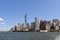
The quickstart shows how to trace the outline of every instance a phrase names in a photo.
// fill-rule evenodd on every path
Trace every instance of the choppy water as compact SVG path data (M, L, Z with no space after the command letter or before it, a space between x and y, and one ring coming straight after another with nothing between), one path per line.
M49 32L45 33L37 32L0 32L0 40L60 40L60 35L59 37L60 33L56 32Z

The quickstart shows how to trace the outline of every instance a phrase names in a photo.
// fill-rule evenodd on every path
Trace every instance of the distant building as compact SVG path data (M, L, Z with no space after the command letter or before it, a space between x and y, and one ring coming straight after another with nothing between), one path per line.
M60 20L59 22L59 31L60 29Z
M18 31L20 31L20 23L18 23L17 30Z
M58 26L59 24L59 19L53 19L53 22L54 26Z
M35 22L33 22L32 21L31 26L33 30L34 31L39 31L39 25L40 27L39 21L37 17L35 17Z
M50 21L47 21L46 24L46 30L49 31L50 31L51 24Z
M39 21L37 17L35 17L35 31L39 31L39 25L40 27Z
M25 13L25 23L27 23L27 15Z
M33 31L32 30L32 26L30 24L29 26L29 32Z
M41 19L40 24L40 32L46 32L50 31L51 23L48 21L42 21Z
M15 24L14 27L12 29L13 32L16 32L17 30L17 26Z
M56 31L59 30L59 19L53 19L53 24L55 28Z
M27 15L25 13L25 21L22 25L23 27L23 31L29 31L29 23L27 23Z
M29 31L29 24L28 23L24 23L22 24L23 30L24 31Z
M10 32L13 32L13 26L10 30Z
M31 22L32 31L35 31L35 22Z
M40 30L46 30L46 21L42 21L41 19L40 24Z
M17 29L18 31L22 31L22 24L20 23L18 23Z
M60 20L59 22L59 33L60 31Z

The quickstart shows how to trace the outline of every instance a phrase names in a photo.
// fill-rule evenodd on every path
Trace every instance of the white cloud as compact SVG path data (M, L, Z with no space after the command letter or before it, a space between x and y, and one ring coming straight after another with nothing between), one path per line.
M4 26L2 27L7 27L7 24L5 23L3 18L0 18L0 25Z
M0 18L0 23L4 21L4 19L2 18Z

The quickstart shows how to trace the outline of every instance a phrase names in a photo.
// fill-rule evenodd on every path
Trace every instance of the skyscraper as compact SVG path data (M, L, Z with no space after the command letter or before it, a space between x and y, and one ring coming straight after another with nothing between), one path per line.
M25 21L24 19L25 22L23 24L23 31L28 31L29 22L28 24L27 21L27 15L25 13Z
M25 13L25 23L27 23L27 15Z
M40 27L39 22L39 21L37 17L35 17L35 30L38 31L39 31L39 25Z

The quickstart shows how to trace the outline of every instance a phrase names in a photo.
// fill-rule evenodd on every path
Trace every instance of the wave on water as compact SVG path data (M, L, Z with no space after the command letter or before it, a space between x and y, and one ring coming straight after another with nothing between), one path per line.
M56 36L55 40L60 40L60 35L59 35L57 36Z

